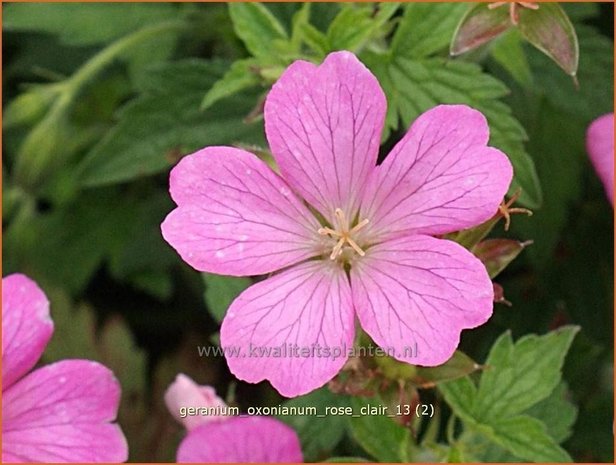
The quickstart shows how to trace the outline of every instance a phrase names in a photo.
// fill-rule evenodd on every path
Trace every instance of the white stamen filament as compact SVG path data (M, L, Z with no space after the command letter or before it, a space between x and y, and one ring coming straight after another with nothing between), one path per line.
M364 219L348 231L348 224L344 213L339 207L335 211L336 219L337 229L333 229L328 227L322 227L318 229L318 233L322 235L328 235L333 238L337 238L338 240L330 255L330 259L334 260L342 253L344 245L348 243L353 250L361 256L365 256L365 252L351 236L363 228L369 223L369 219Z

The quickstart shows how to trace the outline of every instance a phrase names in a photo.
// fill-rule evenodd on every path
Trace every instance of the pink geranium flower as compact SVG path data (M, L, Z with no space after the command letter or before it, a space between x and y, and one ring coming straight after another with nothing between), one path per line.
M596 171L603 184L607 196L612 205L614 200L614 113L609 113L598 118L592 122L587 131L586 144L588 153Z
M48 365L28 373L38 361L53 333L53 323L49 315L49 304L45 295L34 282L24 275L14 274L2 279L2 462L123 462L128 458L127 445L123 433L117 425L111 423L116 417L120 396L120 387L110 370L95 362L84 360L67 360Z
M230 416L225 411L227 406L215 393L214 389L208 386L200 386L181 373L165 393L165 401L170 413L189 431L178 448L177 459L179 463L285 463L301 462L303 458L298 437L292 429L280 421L267 417ZM187 414L189 406L196 409L207 409L215 414Z
M162 226L163 236L197 270L238 276L276 273L243 292L231 305L221 327L221 345L242 353L226 359L231 370L239 379L254 383L268 379L283 396L296 396L320 387L339 372L354 341L355 317L376 343L402 361L429 366L442 364L455 352L462 330L483 324L492 315L493 288L485 268L472 254L454 242L433 237L477 225L494 215L510 183L513 169L504 153L487 146L489 131L484 115L464 105L439 106L421 115L379 167L376 163L386 108L384 93L372 73L350 52L331 53L320 66L298 60L289 66L267 96L264 114L266 135L282 176L278 176L253 154L231 147L208 147L182 159L170 174L170 192L178 207L169 214Z

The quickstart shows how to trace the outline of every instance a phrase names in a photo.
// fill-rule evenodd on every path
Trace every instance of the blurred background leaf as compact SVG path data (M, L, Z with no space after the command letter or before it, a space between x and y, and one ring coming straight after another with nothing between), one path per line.
M342 439L346 429L348 418L344 415L325 414L326 408L344 408L351 404L348 396L332 393L326 386L306 395L286 401L284 405L288 407L316 407L318 417L306 415L290 416L281 416L280 419L293 427L299 436L305 461L310 462L322 461L329 456Z
M79 170L80 183L86 187L129 181L133 179L158 173L173 166L183 155L208 145L223 145L241 141L245 143L263 144L262 129L258 124L246 124L242 120L250 111L256 98L254 94L240 95L205 112L200 110L200 100L207 90L222 74L223 64L194 60L165 64L151 70L149 74L136 83L142 95L122 109L117 124L84 158Z

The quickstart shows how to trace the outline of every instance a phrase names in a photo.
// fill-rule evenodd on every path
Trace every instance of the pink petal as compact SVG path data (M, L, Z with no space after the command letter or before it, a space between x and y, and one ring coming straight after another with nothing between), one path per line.
M358 261L351 270L351 282L355 307L362 327L376 343L396 358L416 365L433 366L442 364L450 358L458 345L461 329L477 327L486 322L492 314L493 304L493 287L483 264L468 251L454 242L421 235L413 235L381 243L367 250L365 257Z
M236 377L247 382L256 383L266 379L284 396L291 397L307 393L325 384L337 374L347 360L347 349L353 346L354 318L349 283L343 269L332 261L312 261L297 266L256 284L244 291L230 306L221 328L221 341L230 370Z
M350 214L356 211L360 198L359 194L376 162L386 108L385 96L377 80L365 66L349 51L331 53L319 67L304 61L297 61L290 65L273 87L267 98L264 111L266 135L275 158L284 177L295 190L331 221L335 208L341 208Z
M2 452L4 461L53 462L121 462L127 459L127 444L119 426L110 423L116 417L120 396L120 387L110 370L95 362L83 360L66 360L37 369L3 392Z
M298 438L295 432L291 428L279 421L268 417L234 417L223 422L209 423L192 430L179 446L177 457L178 463L301 463L303 459Z
M364 234L371 234L376 241L409 233L441 234L471 227L489 219L496 211L512 180L512 167L506 156L496 149L486 146L490 132L485 117L479 112L463 105L441 105L422 114L375 172L365 190L361 217L370 219L370 223Z
M608 198L613 206L614 192L614 114L610 113L597 118L589 127L587 131L586 142L587 150L596 171L604 186Z
M53 333L53 323L49 315L49 303L45 295L35 282L23 274L13 274L2 279L2 376L3 390L5 390L32 368L39 359Z
M227 418L223 416L187 415L182 416L181 409L186 408L221 408L226 407L225 402L216 395L215 389L210 386L201 386L197 384L190 378L183 374L178 374L175 380L169 387L165 393L164 400L169 411L176 420L188 430L193 429L199 425L213 421L219 421Z
M172 171L170 179L170 192L178 207L169 214L162 225L163 236L178 252L186 262L198 270L237 276L262 274L271 272L313 256L319 224L316 219L281 179L254 155L245 151L228 147L208 147L194 154L184 157Z

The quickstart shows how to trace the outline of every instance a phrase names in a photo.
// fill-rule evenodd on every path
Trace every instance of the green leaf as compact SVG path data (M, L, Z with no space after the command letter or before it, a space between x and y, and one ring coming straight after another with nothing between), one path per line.
M165 270L144 270L132 276L128 279L132 286L162 301L166 301L171 298L173 291L173 282L170 273Z
M569 75L575 76L578 68L579 54L578 40L574 27L563 9L556 3L543 3L535 10L520 7L518 28L522 36L534 46L552 59Z
M470 429L466 429L454 443L454 447L456 447L458 452L461 453L464 459L463 462L498 463L504 463L519 462L520 460L506 449L494 442L493 438L481 433L474 431Z
M258 58L276 58L276 51L274 46L277 42L289 40L287 34L284 28L272 13L263 4L259 3L232 2L228 4L230 14L234 29L237 35L244 43L248 51L254 56Z
M300 23L297 27L298 32L301 36L302 41L315 53L317 54L318 58L323 59L329 50L329 45L327 36L311 24L306 22L307 23Z
M479 435L491 441L493 445L480 457L503 461L510 453L521 459L540 462L558 462L571 460L567 453L556 443L564 437L572 421L570 407L566 407L562 415L552 410L563 406L562 400L546 400L550 394L559 396L563 361L578 327L566 326L542 336L530 335L521 338L514 344L509 331L500 336L492 347L479 382L479 388L467 377L440 384L439 389L455 414L462 419L467 428L456 443L472 451L483 439ZM566 426L554 428L554 423L561 420ZM545 424L540 418L546 418Z
M335 457L327 458L329 459L322 461L325 463L364 463L369 462L367 459L359 457L349 457L345 456L343 457Z
M373 7L359 4L348 3L343 5L341 10L331 23L327 32L328 51L341 50L349 50L357 52L364 46L369 39L378 33L382 32L386 23L399 7L399 3L383 3L379 5L379 9L375 15Z
M417 371L417 367L408 363L400 361L388 356L384 356L382 357L375 357L376 365L384 377L385 377L391 380L412 380L415 376Z
M294 416L282 416L278 418L288 424L296 431L300 439L302 451L306 462L314 462L322 460L330 453L343 438L348 418L343 415L330 415L323 416L302 415ZM326 407L346 407L350 405L348 396L341 395L332 393L326 386L308 394L286 401L284 405L290 407L315 407L318 415L325 415Z
M514 235L531 238L535 243L526 253L532 264L540 269L552 265L555 250L562 238L563 230L570 219L571 209L579 200L583 191L583 172L586 162L584 154L585 126L578 117L571 116L557 109L544 96L538 96L526 105L521 105L516 110L528 123L530 138L528 149L533 156L538 173L542 180L545 196L545 201L541 208L532 219L518 218L512 223ZM562 72L553 67L554 71L564 76Z
M571 434L573 425L577 416L577 409L568 398L569 394L566 382L561 382L552 392L551 394L542 401L529 408L525 413L542 421L547 427L548 433L559 443L565 441Z
M3 129L5 130L14 126L27 125L32 125L43 117L47 111L61 92L61 85L55 84L45 84L43 85L34 85L27 90L10 101L3 112Z
M489 234L501 218L501 215L496 214L490 219L475 227L460 231L449 237L452 241L453 240L469 250L470 250Z
M186 60L157 66L138 84L143 94L127 104L121 111L117 125L88 153L79 167L81 185L88 187L123 182L165 171L183 155L209 145L233 144L238 141L263 145L260 125L243 123L243 117L249 113L256 99L256 94L234 96L204 112L200 111L199 106L203 96L222 75L221 65L198 60Z
M355 440L371 455L380 462L406 462L410 460L411 449L413 444L409 429L403 427L387 416L381 415L360 415L361 407L380 405L384 404L378 397L366 398L355 397L351 399L354 415L349 421L350 431Z
M467 355L461 351L457 350L449 360L440 366L432 367L424 367L418 366L415 377L411 380L415 383L423 384L430 383L438 383L463 377L481 368L476 362Z
M176 253L169 247L160 234L160 224L168 213L174 206L167 192L154 192L147 190L139 196L133 194L130 209L117 209L119 218L115 228L115 234L121 237L110 251L107 260L109 272L114 279L128 283L132 286L147 293L160 300L166 300L171 297L173 290L173 281L171 275L171 267L181 261Z
M429 56L446 48L449 44L457 24L468 6L462 3L423 3L407 3L401 20L392 41L391 52L394 56L416 57L420 58Z
M85 118L78 119L78 110L86 95L86 101L94 97L100 86L91 87L91 84L114 62L141 45L168 33L176 34L185 27L185 23L178 21L169 21L142 28L115 41L93 56L85 63L69 78L58 84L59 94L45 115L28 134L20 146L18 156L14 168L14 175L19 183L33 191L39 190L55 180L61 168L72 165L73 157L92 145L94 141L100 139L102 127L92 122L110 106L104 104L91 106ZM122 92L122 86L113 85L105 89L109 91L106 101L113 102Z
M518 83L527 88L533 84L533 77L531 69L526 56L518 30L514 28L506 32L491 44L490 52L495 61L499 63Z
M201 110L205 110L210 107L215 103L220 100L235 94L245 89L256 86L260 83L259 75L253 70L258 66L258 62L253 59L247 59L234 62L230 68L221 79L215 82L206 94L201 105Z
M381 2L376 5L377 8L376 13L373 14L375 21L375 28L379 28L385 26L390 19L394 16L403 3L399 2Z
M439 104L466 104L482 112L488 120L491 132L490 144L500 149L509 156L514 168L514 178L510 190L510 194L521 188L520 202L531 208L535 208L542 203L542 195L538 178L532 160L524 148L526 134L524 129L511 113L511 109L499 99L507 94L508 90L502 82L485 73L476 65L457 61L449 62L436 58L428 59L410 59L399 56L390 60L384 55L371 54L366 56L366 62L378 78L387 96L389 105L386 123L391 129L398 129L398 115L406 127L423 112Z
M600 12L599 4L594 2L582 3L577 2L573 3L563 3L562 6L569 17L573 22L586 20L594 18L598 16Z
M481 376L474 413L477 418L486 419L504 418L521 412L547 397L559 383L562 375L561 371L565 356L579 328L574 326L566 326L542 336L526 335L513 344L509 333L505 333L495 342L485 363L486 369Z
M244 290L250 286L252 282L249 278L224 276L206 273L201 273L206 286L205 295L205 301L209 311L217 322L221 322L228 308L234 299Z
M580 57L579 69L577 75L578 89L569 77L558 70L549 59L540 53L530 50L528 56L534 78L535 90L541 91L554 107L564 111L576 118L581 118L587 123L602 114L613 112L614 81L614 48L613 41L602 35L594 28L577 24L576 29L579 41Z
M439 385L439 389L443 395L448 405L451 407L455 414L468 423L474 424L475 422L473 415L474 404L476 399L477 389L475 385L468 376L454 380L446 382Z
M74 295L81 293L105 257L122 238L116 228L123 217L117 206L126 199L115 192L105 191L83 193L73 202L55 210L35 216L28 224L28 236L13 237L10 228L6 231L4 247L10 250L26 244L24 256L19 258L15 266L16 270L27 270L34 278L45 277L51 284L59 286Z
M512 262L530 243L507 239L488 239L477 244L472 250L474 255L481 260L488 272L490 278L494 278Z
M354 50L360 46L372 33L372 22L371 17L372 9L364 5L351 4L344 4L342 9L332 22L327 32L327 38L330 50L339 50L343 49Z
M572 461L570 456L556 442L547 432L546 426L540 421L527 415L521 415L512 418L503 417L491 423L487 435L491 437L494 442L506 449L516 456L522 459L535 462L548 462L559 463Z
M107 42L139 29L148 24L168 20L176 16L179 10L177 6L170 3L89 3L85 4L71 3L12 3L3 9L3 27L5 31L31 31L42 32L57 35L64 43L77 46L93 45Z
M291 42L293 50L300 52L303 39L303 26L310 25L311 3L306 2L293 14L291 22Z
M476 4L467 11L460 21L453 36L450 47L450 55L456 56L474 49L497 37L511 26L511 22L509 17L508 8L504 6L497 8L490 9L487 4L482 2Z

